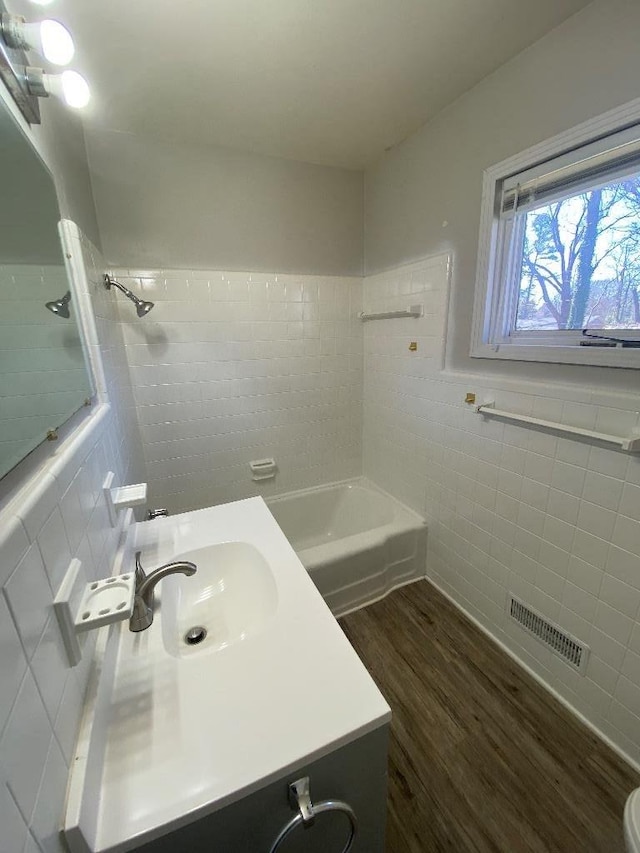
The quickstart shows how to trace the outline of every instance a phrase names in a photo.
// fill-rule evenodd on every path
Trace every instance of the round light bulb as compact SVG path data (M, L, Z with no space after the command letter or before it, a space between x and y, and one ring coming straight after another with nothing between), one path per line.
M27 46L36 50L50 63L61 66L68 65L75 53L74 43L71 34L62 24L57 21L48 19L37 23L22 24L22 36Z
M43 57L53 64L61 66L68 65L71 61L75 52L75 46L71 35L67 29L60 23L54 20L43 20L40 25L40 38L42 46Z
M79 109L84 107L89 103L91 96L89 86L85 78L76 71L69 70L62 73L61 78L62 91L65 102L68 106Z

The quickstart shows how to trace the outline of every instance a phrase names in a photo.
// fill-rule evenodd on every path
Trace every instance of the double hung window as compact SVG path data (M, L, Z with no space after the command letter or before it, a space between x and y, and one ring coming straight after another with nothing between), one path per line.
M640 125L600 137L509 174L505 163L485 172L483 223L481 229L473 350L473 356L640 367Z

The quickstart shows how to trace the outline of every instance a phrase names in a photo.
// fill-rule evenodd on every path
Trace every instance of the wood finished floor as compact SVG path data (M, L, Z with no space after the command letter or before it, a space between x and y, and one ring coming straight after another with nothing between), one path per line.
M378 603L343 618L340 624L392 708L386 853L497 851L501 853L618 853L623 851L622 818L627 793L640 785L640 777L510 659L425 580L396 591Z

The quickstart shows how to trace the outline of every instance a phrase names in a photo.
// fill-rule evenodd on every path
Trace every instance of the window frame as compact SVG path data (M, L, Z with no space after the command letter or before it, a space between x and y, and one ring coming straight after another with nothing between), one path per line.
M517 289L512 271L515 252L511 234L521 219L500 219L500 188L505 180L519 173L559 157L595 141L637 125L640 139L640 98L592 119L490 167L483 172L483 180L474 307L470 357L554 363L580 364L640 369L640 348L580 347L577 342L581 336L580 330L563 330L546 335L542 332L535 332L535 344L531 332L518 332L510 328L515 312ZM625 334L613 335L639 337L640 332L627 329ZM512 247L510 252L504 247L507 242Z

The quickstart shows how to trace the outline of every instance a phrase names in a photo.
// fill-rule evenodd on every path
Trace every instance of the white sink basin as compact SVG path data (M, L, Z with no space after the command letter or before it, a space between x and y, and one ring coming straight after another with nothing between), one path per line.
M165 586L161 607L163 642L168 653L180 658L215 652L260 633L275 615L278 603L278 594L275 580L267 561L253 545L243 542L223 542L180 554L178 559L191 561L198 567L194 576L173 575L162 582ZM196 627L205 629L206 635L199 643L191 645L184 639L187 632Z

